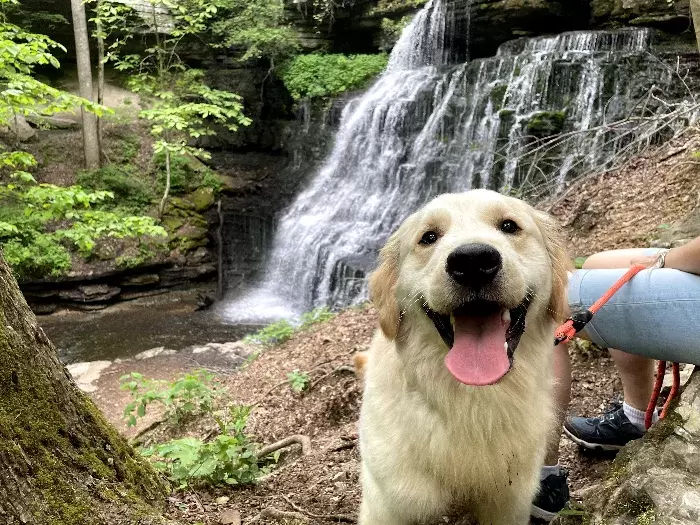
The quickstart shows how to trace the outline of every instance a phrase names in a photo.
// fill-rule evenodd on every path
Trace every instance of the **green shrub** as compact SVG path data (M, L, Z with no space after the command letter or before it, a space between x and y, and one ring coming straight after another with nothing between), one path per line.
M90 210L80 214L80 220L74 222L70 228L57 230L52 234L58 239L64 239L70 241L75 247L80 255L86 258L92 255L98 238L109 237L117 238L151 236L166 236L167 234L163 227L157 225L152 217L123 215L113 212L98 210Z
M363 88L376 76L384 70L388 61L388 55L382 54L348 55L312 53L314 54L299 55L287 63L281 70L281 75L283 82L294 99L327 97L336 96L347 91Z
M147 207L152 201L154 197L153 191L146 182L133 173L133 167L120 167L113 164L109 164L99 169L79 173L77 180L79 185L91 189L101 189L111 191L120 205L132 205L139 208Z
M132 401L124 408L124 417L130 427L135 425L138 417L145 416L147 408L151 403L159 403L165 407L165 419L172 424L176 425L197 414L212 414L215 401L225 393L221 387L212 383L213 376L202 369L185 375L172 382L148 379L141 374L134 372L120 377L121 389L131 392Z
M335 313L326 307L319 307L309 312L303 313L300 319L301 323L300 328L305 329L317 323L329 321L331 319L335 316Z
M249 335L244 338L245 342L260 344L266 346L271 346L283 343L292 337L296 330L292 324L285 320L282 320L266 326L254 333Z
M258 458L256 446L245 433L245 429L250 411L250 407L233 407L227 420L217 419L220 434L210 442L190 437L174 440L143 450L142 454L153 459L155 468L167 474L169 478L183 488L193 485L217 485L221 484L234 485L253 483L262 475L268 472L272 462L277 460L278 454L270 458Z
M272 346L283 343L289 339L297 332L304 330L317 323L324 322L332 319L335 315L332 311L325 307L320 307L305 313L300 318L300 323L295 325L286 320L282 320L268 325L254 333L249 335L244 338L244 342L260 344L264 346Z
M18 280L23 281L41 278L47 275L57 277L67 273L71 267L71 257L69 251L50 234L38 234L27 239L10 239L2 243L3 253L6 261L13 270Z

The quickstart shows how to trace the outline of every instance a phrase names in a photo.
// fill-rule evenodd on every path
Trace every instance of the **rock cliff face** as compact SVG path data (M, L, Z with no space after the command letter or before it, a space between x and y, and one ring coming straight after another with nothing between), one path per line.
M676 33L689 29L691 22L689 12L689 0L591 0L591 7L592 23L597 26L605 27L613 25L649 26Z

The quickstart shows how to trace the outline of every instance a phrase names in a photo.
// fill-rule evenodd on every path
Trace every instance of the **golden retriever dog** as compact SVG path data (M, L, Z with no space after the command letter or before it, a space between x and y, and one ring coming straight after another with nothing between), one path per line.
M379 314L380 325L364 362L364 394L360 420L363 493L359 525L399 525L429 522L456 509L487 525L528 524L531 503L539 485L539 474L553 420L553 402L551 398L551 361L556 313L563 309L567 262L554 220L517 199L486 190L475 190L463 193L441 195L405 220L381 251L379 268L370 276L370 294Z

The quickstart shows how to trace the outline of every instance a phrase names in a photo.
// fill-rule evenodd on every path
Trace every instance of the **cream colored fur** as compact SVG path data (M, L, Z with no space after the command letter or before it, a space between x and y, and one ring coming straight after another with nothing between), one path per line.
M381 328L375 335L368 354L360 428L363 497L359 525L403 525L435 522L437 517L456 508L472 514L483 525L528 524L531 502L536 492L547 438L552 429L551 361L554 322L552 310L559 308L564 290L566 263L552 220L521 201L484 190L440 196L406 220L382 250L380 266L371 279L371 295L379 311ZM422 296L433 310L446 313L463 301L464 292L450 280L444 269L447 255L458 246L475 241L491 244L502 253L503 267L494 292L509 307L517 306L531 286L535 292L527 316L526 328L516 352L513 369L494 386L470 387L457 382L443 364L447 349L430 320L421 309ZM523 230L516 235L506 235L498 228L503 219L515 220ZM427 229L439 230L440 240L429 247L417 243Z

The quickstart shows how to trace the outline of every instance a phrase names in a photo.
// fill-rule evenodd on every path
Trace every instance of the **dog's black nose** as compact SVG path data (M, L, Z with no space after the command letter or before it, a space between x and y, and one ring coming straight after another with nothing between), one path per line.
M499 251L489 245L481 243L474 243L461 246L455 249L448 257L446 263L446 272L458 283L465 286L479 287L491 282L502 267L502 259Z

